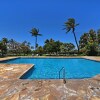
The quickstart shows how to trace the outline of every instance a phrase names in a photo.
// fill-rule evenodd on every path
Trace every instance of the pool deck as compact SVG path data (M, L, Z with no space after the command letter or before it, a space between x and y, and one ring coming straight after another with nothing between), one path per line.
M21 75L22 75L34 65L30 64L0 64L0 100L100 100L100 75L98 75L90 79L73 79L67 80L66 78L66 84L64 84L62 79L58 80L50 80L52 79L46 80L25 80L19 79ZM100 61L100 57L93 57L83 56L79 57L77 56L79 58L84 58L93 60ZM0 61L17 58L18 57L7 57L5 58L0 58ZM64 58L70 58L68 57L61 57ZM72 58L75 58L76 56L75 57ZM100 70L99 68L98 70Z

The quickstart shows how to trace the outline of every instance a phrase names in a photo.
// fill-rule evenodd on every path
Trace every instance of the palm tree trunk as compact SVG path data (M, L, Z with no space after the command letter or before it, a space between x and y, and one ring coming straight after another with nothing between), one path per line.
M74 36L77 47L78 51L78 55L79 53L79 48L76 36L74 30L73 32Z
M36 37L35 46L35 51L37 48L37 35Z

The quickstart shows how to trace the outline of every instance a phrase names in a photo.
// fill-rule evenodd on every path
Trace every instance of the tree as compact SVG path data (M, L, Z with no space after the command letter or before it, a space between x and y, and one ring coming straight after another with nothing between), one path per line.
M7 46L5 45L1 42L0 43L0 48L1 54L3 57L5 53L6 55L7 51Z
M46 38L45 43L49 43L49 40L47 39Z
M88 42L88 33L84 33L80 38L79 44L80 48L81 49L85 47L85 46Z
M92 40L93 42L97 42L97 38L96 33L92 28L89 32L89 40Z
M8 40L7 38L3 38L2 41L3 44L7 46Z
M8 39L6 38L2 38L2 40L0 44L0 48L2 56L5 54L7 54L7 47Z
M34 49L34 47L32 46L29 48Z
M70 43L66 43L66 48L68 52L68 53L75 49L75 48L74 44Z
M77 25L74 18L69 18L67 22L65 22L65 26L64 30L65 28L67 32L65 33L67 33L72 30L72 32L74 36L76 44L78 49L78 54L79 52L79 47L76 36L75 31L75 27L79 25L78 23Z
M100 56L100 29L98 30L97 31L97 35L98 47L98 53Z
M97 55L98 51L98 45L96 33L93 29L91 29L88 34L88 42L86 46L86 54L90 56L94 56Z
M89 34L88 33L84 33L80 38L79 45L80 49L80 53L85 54L86 50L86 45L88 44L88 40Z
M9 39L9 46L8 44L9 49L15 49L15 40L11 39L10 41Z
M44 48L45 53L49 53L50 55L54 53L54 52L58 53L57 52L56 48L57 50L56 46L57 48L57 43L51 38L49 41L48 38L45 42L45 44L43 48Z
M24 55L27 54L28 56L28 53L31 53L31 50L29 45L28 44L30 43L26 42L24 42L20 45L21 49L21 50Z
M97 37L98 43L100 46L100 28L97 32Z
M100 40L97 40L97 36L95 31L92 29L87 33L84 33L80 38L80 42L79 40L80 46L80 52L86 55L92 56L97 55L98 49L98 41Z
M64 43L63 42L60 46L60 53L66 53L67 52L66 48L66 44Z
M39 46L36 51L39 55L42 55L44 51L42 46Z
M36 38L35 43L35 51L37 48L37 36L42 36L42 34L39 34L39 29L33 28L32 29L30 33L33 35L31 36L34 36Z
M50 53L54 52L52 51L53 49L53 45L52 47L53 41L51 43L50 39L47 43L45 40L45 46L44 44L43 48L45 52L46 53L52 54Z
M69 52L73 51L75 48L74 44L70 43L62 43L60 47L60 52L66 54L68 52L69 55Z
M60 51L60 45L63 44L59 41L55 41L53 44L53 50L56 54L57 55Z
M25 41L22 42L23 45L26 45L27 43L26 39Z

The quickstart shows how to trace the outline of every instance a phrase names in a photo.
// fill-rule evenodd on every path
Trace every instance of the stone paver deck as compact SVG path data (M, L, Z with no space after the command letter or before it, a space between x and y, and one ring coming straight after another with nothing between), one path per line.
M3 57L5 58L0 58L0 61L8 60L18 58L20 57Z
M81 58L91 59L90 60L100 61L100 57L90 56L92 57L86 56L84 57Z
M90 79L86 79L72 80L66 80L66 84L63 83L63 80L25 80L19 79L20 76L33 66L34 65L28 64L0 64L0 100L100 100L100 75L98 75ZM87 59L89 59L96 60L97 58L95 57L87 57ZM98 61L100 60L100 57L98 57ZM98 70L100 70L99 68Z
M15 78L19 79L20 75L21 76L28 70L33 66L35 65L29 64L0 64L0 77L10 79L14 79Z

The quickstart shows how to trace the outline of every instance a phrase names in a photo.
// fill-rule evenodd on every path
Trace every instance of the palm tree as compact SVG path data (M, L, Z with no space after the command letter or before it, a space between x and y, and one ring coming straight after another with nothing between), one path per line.
M35 51L37 48L37 44L38 46L37 41L37 36L42 36L42 34L39 34L39 29L33 28L32 29L30 33L32 34L32 37L33 35L36 39L35 42Z
M80 24L76 24L75 22L75 19L73 18L69 18L67 22L65 22L65 26L64 30L65 28L67 32L65 33L67 33L72 30L72 32L74 36L76 44L78 49L78 54L79 52L79 47L76 36L75 31L75 27L79 25Z
M3 38L2 41L2 42L5 46L6 44L7 46L8 40L7 38Z

